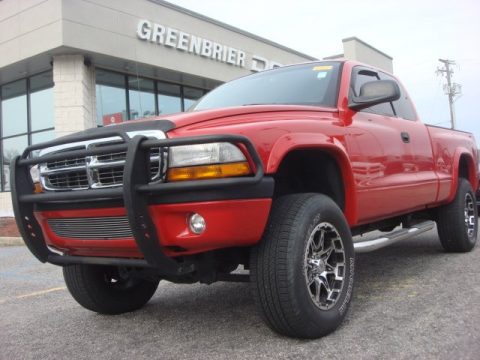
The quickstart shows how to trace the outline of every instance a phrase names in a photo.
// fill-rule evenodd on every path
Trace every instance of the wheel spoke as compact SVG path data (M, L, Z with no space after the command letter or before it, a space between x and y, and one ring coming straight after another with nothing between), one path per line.
M318 239L319 240L315 241L315 236L311 243L313 252L316 253L323 248L324 244L325 232L323 229L319 229L319 234Z
M330 285L326 277L320 276L318 278L320 282L327 292L328 295L331 291Z
M326 261L328 261L328 260L333 252L334 252L335 248L333 242L332 242L328 248L322 250L319 255L320 255L320 257Z

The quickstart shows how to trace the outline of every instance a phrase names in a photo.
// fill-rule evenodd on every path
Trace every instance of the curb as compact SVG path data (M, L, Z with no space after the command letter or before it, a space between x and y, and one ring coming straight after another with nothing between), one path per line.
M9 246L19 246L26 245L21 237L0 237L0 247Z

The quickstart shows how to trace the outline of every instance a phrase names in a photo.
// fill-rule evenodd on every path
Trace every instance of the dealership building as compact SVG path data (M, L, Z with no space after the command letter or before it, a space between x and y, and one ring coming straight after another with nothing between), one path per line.
M312 57L255 35L161 0L1 0L0 6L0 217L13 215L10 198L9 165L13 157L21 153L26 146L89 128L158 115L162 116L188 109L196 99L225 81L254 72L294 63L316 60ZM344 56L372 63L391 71L391 58L357 39L344 39Z

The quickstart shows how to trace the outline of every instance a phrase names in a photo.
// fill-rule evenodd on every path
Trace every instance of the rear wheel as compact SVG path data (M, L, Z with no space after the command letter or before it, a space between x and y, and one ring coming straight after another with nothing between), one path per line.
M158 286L159 278L148 278L142 275L140 270L133 268L117 267L94 265L70 265L63 268L63 274L68 290L77 302L88 310L104 314L118 314L133 311L142 307L148 302L155 292Z
M352 296L354 268L354 252L350 231L342 212L334 202L326 196L317 194L295 194L281 197L273 204L268 226L260 244L251 250L251 278L256 302L265 321L274 330L284 335L302 338L317 338L333 331L339 326L345 316Z
M456 196L452 202L439 208L438 213L438 218L437 227L440 240L442 245L446 251L455 252L467 252L472 250L476 244L478 225L478 216L474 193L470 184L466 179L460 178L459 181Z

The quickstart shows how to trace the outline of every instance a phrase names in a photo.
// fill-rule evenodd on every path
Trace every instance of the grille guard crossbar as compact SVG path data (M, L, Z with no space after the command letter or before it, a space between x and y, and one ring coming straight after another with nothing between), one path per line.
M229 187L254 185L260 182L264 176L263 166L256 150L248 138L240 135L210 135L170 139L152 140L139 134L130 139L123 131L103 130L101 136L96 134L75 136L69 136L67 140L63 138L38 145L29 146L21 156L16 157L11 165L11 193L15 217L17 225L26 245L38 260L58 265L77 264L93 264L153 267L163 274L178 275L194 271L194 264L186 262L180 262L164 254L154 225L148 211L148 196L165 194L173 191L202 190L225 188ZM52 252L46 244L40 225L34 215L35 203L62 202L90 199L123 199L127 215L134 239L144 259L88 257L62 255ZM151 183L146 169L148 164L149 150L154 147L166 147L209 143L228 142L242 145L248 153L255 169L255 176L205 180L199 180L171 183ZM30 174L30 166L51 161L106 154L121 151L127 151L123 177L123 186L118 188L79 190L42 193L33 193L34 186ZM33 151L77 141L96 139L114 135L122 137L125 144L107 145L97 149L64 151L60 154L49 154L38 157L29 157Z

